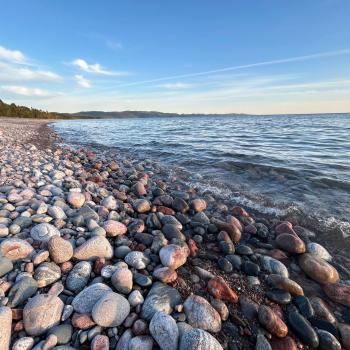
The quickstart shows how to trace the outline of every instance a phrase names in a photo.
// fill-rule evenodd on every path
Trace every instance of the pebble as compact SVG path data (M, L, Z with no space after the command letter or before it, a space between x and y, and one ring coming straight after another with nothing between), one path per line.
M149 336L139 336L132 338L129 343L128 350L152 350L153 348L153 339Z
M271 300L279 304L283 305L287 304L291 302L291 297L290 293L283 290L274 288L268 291L267 290L266 296Z
M332 260L332 256L330 254L323 246L319 244L314 242L311 242L307 244L306 249L307 253L308 253L319 258L327 261L331 261Z
M272 349L275 350L298 350L298 348L294 339L289 336L286 336L288 337L277 339L279 338L274 339L271 341Z
M93 339L91 343L91 350L109 350L110 348L110 344L109 339L107 336L103 335L96 335Z
M67 202L74 208L78 209L80 208L84 205L85 201L85 197L82 193L74 191L72 191L68 193L67 198Z
M271 257L267 256L263 256L261 260L262 266L263 268L271 274L275 274L288 278L289 274L288 270L285 265L281 262Z
M172 244L162 247L159 253L159 257L163 265L171 268L175 270L176 269L186 263L189 252L187 245L181 245L183 246Z
M111 282L115 289L119 292L124 294L128 294L131 292L133 285L133 277L132 273L128 268L124 268L120 267L115 270L111 278Z
M276 244L282 249L287 252L294 254L300 254L305 253L306 248L304 242L297 236L292 234L286 233L282 233L277 236L276 240Z
M326 295L333 301L337 303L341 304L345 306L350 307L350 285L346 284L338 283L332 283L334 284L329 284L325 285L323 289Z
M324 330L318 330L317 332L319 339L319 345L318 349L321 350L341 350L341 345L334 335Z
M156 341L162 350L177 350L178 346L179 335L179 331L175 320L170 316L162 312L156 312L153 316L149 326L150 333Z
M9 272L12 271L13 267L13 263L12 262L9 258L0 256L0 277L1 277L5 275Z
M5 306L0 306L0 349L7 350L8 350L10 346L11 334L12 316L12 313L10 308Z
M26 241L18 238L6 238L5 240L0 243L0 251L1 255L11 260L12 261L16 261L28 258L29 257L33 254L34 250L32 246Z
M241 269L242 271L249 276L258 276L260 271L260 267L256 264L252 262L248 261L244 261L241 267Z
M12 350L31 350L34 344L34 339L31 337L24 337L15 341L15 342L13 345Z
M60 236L60 233L58 229L54 226L48 223L40 223L32 228L30 232L31 237L36 241L47 242L54 236Z
M304 317L308 319L314 316L314 311L312 306L308 298L304 296L298 296L294 298L293 297L293 301L299 310L299 311Z
M200 350L223 350L223 349L219 342L209 333L201 329L191 329L184 333L180 340L179 350L195 350L193 349Z
M74 253L73 257L78 260L95 260L99 258L105 258L110 259L113 255L113 249L111 245L108 240L104 237L96 236L91 238L74 250Z
M65 344L69 343L72 337L72 333L73 329L71 325L69 324L61 324L51 328L48 333L48 335L54 334L57 338L57 344Z
M258 314L259 322L271 333L276 336L281 338L285 337L288 333L288 328L287 326L277 314L269 307L265 305L260 305L259 309L258 310Z
M68 241L58 236L53 236L50 240L48 244L48 248L50 255L51 259L57 264L60 264L70 260L72 258L73 254L73 249L72 244Z
M113 220L108 220L103 224L103 228L104 228L106 232L108 237L114 237L119 235L123 235L127 232L127 228L123 223Z
M90 277L91 271L92 271L92 267L90 263L86 261L82 261L77 263L69 273L69 274L66 281L66 285L69 290L73 292L80 292L86 285Z
M37 281L37 283L39 288L42 288L54 283L55 282L59 280L61 276L61 269L55 263L45 262L41 264L36 268L33 278Z
M342 323L339 323L338 326L341 338L341 342L345 349L348 350L350 349L350 325Z
M149 263L150 261L148 257L142 252L136 251L132 251L126 255L124 259L125 262L130 266L135 268L136 269L145 269Z
M142 304L144 301L144 299L140 291L138 290L134 290L129 294L128 298L129 304L133 307L135 307Z
M189 324L195 328L199 328L205 330L215 333L219 332L221 329L221 318L218 312L211 306L207 300L200 296L196 295L190 295L186 300L184 304L184 311L186 315Z
M38 284L36 280L30 277L25 276L15 283L10 290L8 296L8 301L7 305L12 308L14 308L23 303L31 297L36 293L38 288Z
M276 288L282 289L288 292L293 295L303 295L304 293L302 288L299 284L292 280L288 278L276 274L272 274L267 277L267 283L272 286Z
M258 334L255 346L255 350L272 350L271 346L267 339L266 339L264 335L260 334Z

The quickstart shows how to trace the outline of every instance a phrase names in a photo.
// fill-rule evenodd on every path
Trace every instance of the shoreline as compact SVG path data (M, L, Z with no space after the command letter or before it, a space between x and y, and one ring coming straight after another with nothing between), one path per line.
M109 158L89 150L73 150L59 145L60 139L49 126L50 120L1 119L0 129L1 151L0 210L1 214L0 249L5 258L0 258L0 268L9 269L0 279L0 296L2 304L14 305L19 292L12 292L24 277L37 281L36 291L12 308L12 345L19 335L30 337L36 343L59 345L59 334L48 335L46 331L53 325L71 324L69 345L74 349L87 348L108 350L107 343L114 349L120 342L128 340L128 350L136 349L136 343L141 342L144 349L156 348L157 343L164 342L152 328L144 311L148 296L156 281L171 286L170 305L173 300L174 289L179 292L174 305L163 306L173 317L163 316L161 324L167 324L166 335L177 334L175 329L179 328L182 338L179 349L186 350L193 346L189 338L207 339L202 349L221 349L214 339L218 339L224 349L254 349L256 342L267 349L270 342L273 349L290 348L309 349L305 344L325 341L329 334L317 333L311 325L307 337L301 335L302 330L293 324L291 318L307 319L319 328L330 330L332 325L339 332L338 337L346 349L350 348L350 326L337 325L336 321L345 324L349 317L345 306L350 306L350 285L334 283L340 278L348 281L347 269L333 261L325 249L312 243L307 231L296 224L259 218L258 223L242 208L223 204L208 196L200 198L194 189L182 188L178 183L164 183L148 163ZM116 329L116 320L101 320L101 315L88 308L83 312L74 302L79 294L87 290L92 281L106 286L114 292L124 296L122 304L133 292L143 303L135 304ZM48 292L61 312L55 320L37 320L33 314L35 309L27 299ZM93 261L82 290L66 285L78 263ZM186 328L184 321L209 333L194 333ZM305 316L305 307L298 304L309 304L314 314ZM4 318L5 308L0 308L0 329ZM26 320L30 311L34 326L29 326ZM123 308L111 297L111 307ZM88 205L92 206L88 214L80 212ZM317 298L325 300L331 311L326 308ZM13 248L12 236L20 239ZM33 229L44 223L44 230ZM197 299L190 297L191 293L202 297ZM125 252L131 253L132 258L125 258ZM62 312L69 316L62 321ZM61 308L58 295L65 305ZM100 236L98 243L90 242ZM175 320L182 325L174 327Z

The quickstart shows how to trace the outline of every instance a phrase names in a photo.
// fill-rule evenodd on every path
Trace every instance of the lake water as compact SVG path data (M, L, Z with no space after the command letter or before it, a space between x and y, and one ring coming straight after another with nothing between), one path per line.
M108 120L85 120L63 121L54 123L55 130L70 144L91 145L116 148L121 152L140 159L151 159L175 171L185 172L187 181L203 190L208 189L225 198L263 214L296 215L306 225L316 226L329 238L350 235L350 114L330 114L322 115L235 116L166 118L147 118Z

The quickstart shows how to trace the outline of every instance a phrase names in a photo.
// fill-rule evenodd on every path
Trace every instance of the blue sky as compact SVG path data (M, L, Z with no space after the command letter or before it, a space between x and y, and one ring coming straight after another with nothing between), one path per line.
M170 112L226 113L231 112L254 113L285 113L350 112L350 28L349 23L350 1L346 0L243 0L239 1L187 0L81 1L13 0L1 3L0 44L0 97L6 101L61 112L73 112L83 110L156 110Z

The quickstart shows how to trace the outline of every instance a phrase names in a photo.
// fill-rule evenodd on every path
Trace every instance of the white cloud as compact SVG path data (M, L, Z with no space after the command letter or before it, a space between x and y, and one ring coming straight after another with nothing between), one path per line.
M25 56L21 51L15 50L11 50L6 48L2 46L0 46L0 59L8 61L14 63L23 63L26 61L26 57Z
M174 83L170 83L158 85L159 87L164 88L170 90L179 90L188 89L194 86L191 84L184 83L178 82Z
M118 50L123 48L122 44L121 43L110 39L106 39L105 42L106 46L111 49L114 50Z
M93 64L89 64L84 60L80 58L73 60L72 64L82 70L88 73L101 74L101 75L116 76L128 75L128 72L122 71L111 71L106 69L101 65L99 63Z
M78 85L81 87L86 88L90 88L91 86L91 85L90 81L85 78L81 75L76 75L74 76L76 80Z
M6 85L4 86L0 86L2 91L17 95L31 97L48 97L60 95L61 94L54 93L44 90L37 88L29 88L24 86L10 85Z

